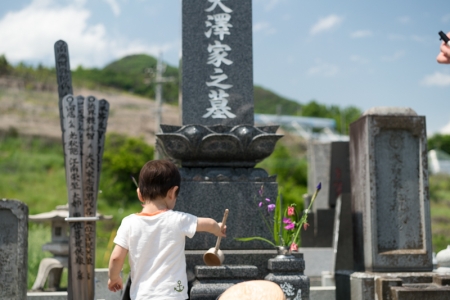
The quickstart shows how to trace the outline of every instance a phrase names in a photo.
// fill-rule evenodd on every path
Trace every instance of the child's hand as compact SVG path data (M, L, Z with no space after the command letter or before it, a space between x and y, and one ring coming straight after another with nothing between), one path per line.
M446 44L443 42L440 47L440 52L438 56L437 55L437 60L439 63L446 64L450 64L450 47ZM450 37L450 33L449 33L446 35Z
M219 237L219 236L222 237L226 237L226 227L227 229L226 225L224 226L222 230L221 231L222 224L221 222L216 224L218 225L216 230L217 230L214 234Z
M108 282L108 289L111 291L116 292L123 289L123 282L121 277L119 277L115 279L109 279Z

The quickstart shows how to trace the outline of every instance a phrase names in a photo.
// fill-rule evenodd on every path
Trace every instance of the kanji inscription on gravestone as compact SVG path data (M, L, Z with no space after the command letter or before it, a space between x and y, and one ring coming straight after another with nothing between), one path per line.
M235 125L244 124L253 125L254 121L253 110L253 75L252 52L252 9L251 0L184 0L182 4L182 98L183 111L182 116L183 125L191 124L212 125Z

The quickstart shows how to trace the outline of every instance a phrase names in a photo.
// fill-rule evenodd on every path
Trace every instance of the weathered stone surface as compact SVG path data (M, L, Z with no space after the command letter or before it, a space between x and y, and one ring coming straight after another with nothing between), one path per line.
M252 9L251 0L238 0L218 2L198 0L182 1L182 121L183 125L192 124L213 125L217 124L236 125L242 124L253 125L254 121L253 110L253 75L252 52Z
M303 273L305 265L303 258L296 257L291 255L278 255L274 258L268 260L268 268L270 272L264 279L277 283L282 288L287 300L302 299L309 299L310 279Z
M398 286L402 286L402 280L399 278L379 277L381 278L375 278L375 291L377 299L382 300L391 300L391 287Z
M26 299L27 283L28 257L28 205L16 200L2 199L0 201L0 293L0 299L22 300Z
M258 270L256 266L241 264L243 265L226 265L214 267L206 266L195 266L195 275L197 279L193 284L190 294L190 299L214 300L228 288L235 284L243 281L256 279L258 275Z
M352 223L351 200L351 195L348 193L344 193L339 196L337 201L334 231L334 241L333 245L334 253L334 260L333 265L335 271L340 270L351 270L354 268L353 249L353 227Z
M431 232L430 221L425 117L412 115L407 108L402 116L399 109L394 115L367 114L350 125L350 155L353 221L354 227L354 245L356 270L379 271L432 271Z
M268 239L272 239L268 230L260 214L267 214L268 219L272 218L265 206L259 208L258 203L268 198L274 203L278 194L278 187L274 177L269 177L264 170L246 169L201 169L195 168L189 169L181 168L182 181L175 209L201 217L210 217L220 221L226 208L229 210L227 234L229 238L222 239L221 250L236 249L273 249L272 245L261 241L241 242L233 239L239 237L245 237L260 236ZM215 245L216 237L206 233L199 232L191 239L186 239L186 250L207 250ZM218 179L219 174L231 179L227 181ZM258 194L263 185L263 198ZM242 176L248 179L244 181L238 180Z

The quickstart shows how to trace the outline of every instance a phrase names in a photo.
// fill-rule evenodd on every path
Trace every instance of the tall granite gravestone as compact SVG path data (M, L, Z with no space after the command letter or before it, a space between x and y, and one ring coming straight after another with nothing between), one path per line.
M28 258L28 208L26 204L16 200L0 199L0 299L21 300L26 300L27 282Z
M92 96L85 97L72 95L72 87L68 47L64 41L57 41L54 45L59 99L59 104L63 145L65 162L69 209L69 217L65 220L70 222L68 299L93 299L95 294L94 288L96 227L95 222L99 219L96 215L98 189L109 108L109 104L105 99L99 100Z
M437 283L444 279L440 276L430 272L433 268L432 259L430 218L425 117L417 115L411 108L399 108L380 107L370 109L359 119L350 125L350 159L351 173L355 268L360 272L350 274L351 299L450 299L450 290Z
M227 238L222 240L221 247L225 254L225 265L249 265L258 266L257 278L263 279L267 272L267 264L268 256L277 254L272 246L261 241L239 242L232 238L258 236L271 239L270 233L261 217L258 204L261 190L264 198L268 198L274 203L278 195L278 188L275 176L269 176L265 170L253 168L256 164L272 153L276 143L281 136L276 134L277 126L255 127L253 112L252 39L252 11L251 0L183 0L182 5L183 30L182 81L182 126L161 125L162 133L156 135L167 156L181 162L180 172L182 179L180 191L175 209L199 216L208 216L220 221L223 212L227 207L230 211L227 224ZM203 264L201 257L205 251L214 246L215 236L198 232L193 238L186 241L188 273L192 281L195 277L194 268L197 263Z
M245 124L254 125L253 102L253 75L252 52L252 9L251 0L231 1L213 0L193 0L183 1L182 18L182 125L194 124L209 125L221 124L233 126Z
M349 149L349 143L345 141L323 142L312 141L308 145L308 193L311 194L315 191L315 182L322 182L322 190L317 197L314 203L310 219L311 226L308 231L302 231L302 247L332 247L333 229L335 218L335 209L337 198L344 193L350 193Z

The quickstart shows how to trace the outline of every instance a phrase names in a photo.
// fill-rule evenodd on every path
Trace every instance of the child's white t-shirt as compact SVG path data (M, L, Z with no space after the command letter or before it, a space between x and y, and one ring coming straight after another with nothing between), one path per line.
M171 210L152 216L143 216L135 214L125 217L122 221L115 238L114 243L128 250L128 255L131 272L131 286L130 295L132 300L149 299L187 299L188 282L187 281L185 255L185 236L192 238L196 232L197 224L197 217L186 213Z

